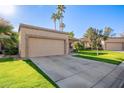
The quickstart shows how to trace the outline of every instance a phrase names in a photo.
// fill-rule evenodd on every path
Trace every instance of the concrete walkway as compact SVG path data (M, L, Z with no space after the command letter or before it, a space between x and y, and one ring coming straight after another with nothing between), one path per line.
M95 87L99 88L97 87L111 88L124 88L124 63L122 63L116 67L113 71L104 78L97 84L93 87Z
M112 87L112 85L115 81L117 76L117 74L115 76L115 73L118 73L119 74L118 70L115 69L119 66L106 63L90 60L85 59L81 58L73 57L69 55L67 56L58 56L44 57L30 58L35 64L51 78L59 87L66 88L82 88L99 87ZM113 73L111 72L116 71Z

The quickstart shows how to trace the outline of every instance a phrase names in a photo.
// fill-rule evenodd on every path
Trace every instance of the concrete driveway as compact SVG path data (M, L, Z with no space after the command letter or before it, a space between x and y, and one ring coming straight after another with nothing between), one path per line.
M107 77L116 67L116 65L109 64L107 63L99 62L91 60L89 60L81 58L73 57L69 55L67 56L56 56L44 57L30 58L33 62L34 63L43 71L60 87L65 88L82 88L99 87L109 87L113 82L115 78L111 78L114 76L110 76L109 79L105 77ZM103 80L106 78L107 80Z

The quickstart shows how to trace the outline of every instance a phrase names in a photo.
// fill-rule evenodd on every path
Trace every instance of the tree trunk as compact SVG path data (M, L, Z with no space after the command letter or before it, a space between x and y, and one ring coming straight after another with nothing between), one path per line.
M54 21L55 30L56 32L56 21Z
M93 44L91 42L91 46L90 44L91 47L91 50L93 50Z
M63 30L63 18L61 16L61 27L62 25L61 30L62 32Z
M62 24L60 20L60 31L62 31Z
M2 50L2 46L0 42L0 53Z
M103 40L102 39L101 44L104 51L105 49L105 41Z
M60 20L59 18L59 31L61 31L61 26L60 28L61 23L60 25Z
M99 51L97 46L97 57L99 55Z

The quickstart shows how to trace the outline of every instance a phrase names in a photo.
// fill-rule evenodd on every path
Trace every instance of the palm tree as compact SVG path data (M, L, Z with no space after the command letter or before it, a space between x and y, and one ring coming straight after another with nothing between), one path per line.
M99 54L99 48L101 47L101 43L103 35L102 36L103 30L95 29L96 34L94 35L95 39L95 47L97 51L97 57Z
M10 24L9 21L6 20L0 17L0 25L6 26Z
M94 49L95 45L95 39L96 41L95 34L96 36L95 28L90 27L89 29L88 27L88 29L84 35L84 36L88 41L91 49Z
M61 22L60 20L61 18L61 14L58 10L57 13L57 19L59 22L59 32L61 30L60 26Z
M52 18L54 23L55 29L56 31L56 26L57 14L55 13L53 13L51 17L51 20Z
M102 33L101 38L102 36L102 41L100 42L102 42L104 46L103 46L105 50L105 45L104 45L106 40L110 37L112 37L116 35L117 34L113 33L113 29L109 27L105 27L103 31L102 29L101 35Z
M58 5L57 9L61 11L61 12L65 12L65 10L63 10L67 8L63 5Z
M0 26L0 49L2 49L3 45L5 47L6 46L12 45L8 43L10 43L10 38L9 33L10 35L10 29L9 31L10 27L6 26L7 27ZM8 44L9 44L10 45L8 45Z
M59 28L62 32L64 28L65 27L61 25L65 24L63 22L63 18L64 18L63 14L65 11L66 7L63 5L58 5L57 8L58 12L57 12L59 23Z
M19 38L17 36L16 38L15 32L12 31L13 28L12 25L10 25L8 21L1 19L0 20L0 47L8 47L17 45L17 42L15 42L15 39Z
M64 27L65 29L65 24L63 23L61 23L60 26L60 27L63 32Z

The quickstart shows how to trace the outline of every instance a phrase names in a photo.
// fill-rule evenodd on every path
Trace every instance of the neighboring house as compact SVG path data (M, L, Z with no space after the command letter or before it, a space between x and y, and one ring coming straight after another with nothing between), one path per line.
M107 38L109 39L104 42L101 42L102 44L103 49L106 50L120 51L124 51L124 37L114 37L110 38ZM88 40L84 38L81 38L81 41L84 42L84 46L88 48L89 47L90 47Z
M122 37L114 37L112 38L108 38L110 39L106 40L104 46L106 50L114 50L117 51L115 50L120 51L124 51L124 38Z

